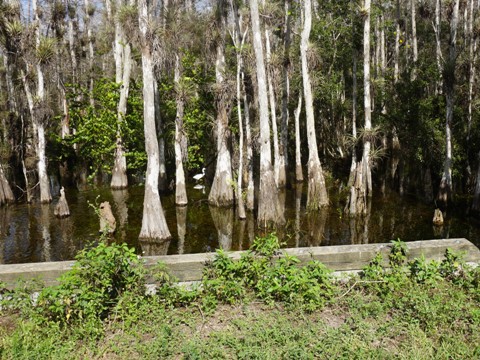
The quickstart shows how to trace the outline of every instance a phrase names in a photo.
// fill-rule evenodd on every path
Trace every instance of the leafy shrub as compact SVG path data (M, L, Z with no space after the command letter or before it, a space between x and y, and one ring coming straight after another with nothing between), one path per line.
M43 289L39 296L37 309L43 320L49 320L63 324L74 322L83 322L95 328L101 321L107 317L112 309L119 304L121 298L127 294L133 294L142 297L145 293L145 274L140 260L134 252L134 249L130 249L126 244L118 245L108 245L104 242L100 242L98 246L80 252L72 269L59 278L60 285Z
M255 239L252 249L243 254L239 260L235 261L230 258L221 250L217 251L216 258L205 268L203 283L203 287L207 297L212 297L222 302L233 303L244 298L248 291L268 303L279 301L309 310L313 310L323 306L327 300L333 296L334 288L330 276L330 271L322 264L316 261L312 261L302 267L298 266L300 261L298 258L285 254L277 259L280 247L278 239L273 233L266 237ZM215 305L215 302L210 300L210 304Z

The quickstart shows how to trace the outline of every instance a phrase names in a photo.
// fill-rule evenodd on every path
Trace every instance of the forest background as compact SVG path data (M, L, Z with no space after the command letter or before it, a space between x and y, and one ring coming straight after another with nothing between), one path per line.
M145 182L145 195L140 239L163 239L171 237L163 215L160 193L175 190L176 205L187 205L186 179L205 168L211 206L237 206L237 216L244 219L246 211L256 210L258 224L282 224L284 220L277 190L298 181L308 180L307 210L314 211L329 204L327 182L343 189L346 212L353 216L364 216L372 196L381 196L388 186L401 193L411 193L444 209L458 199L466 199L471 210L480 210L480 190L477 61L480 0L324 1L223 0L217 1L172 0L30 1L1 0L0 4L0 43L3 66L0 73L0 204L17 201L52 202L51 178L59 179L61 185L79 187L107 184L120 190L135 182Z

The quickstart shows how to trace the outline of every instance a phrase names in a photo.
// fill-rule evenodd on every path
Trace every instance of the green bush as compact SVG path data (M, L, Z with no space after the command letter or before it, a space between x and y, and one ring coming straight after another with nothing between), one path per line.
M123 296L130 293L139 298L145 296L145 273L141 261L134 252L134 249L130 249L126 244L119 245L115 244L109 245L101 241L97 246L80 252L72 269L66 273L59 279L60 285L43 289L40 293L38 300L37 312L41 315L40 319L65 324L78 322L83 323L95 328L108 316L112 309L120 303Z

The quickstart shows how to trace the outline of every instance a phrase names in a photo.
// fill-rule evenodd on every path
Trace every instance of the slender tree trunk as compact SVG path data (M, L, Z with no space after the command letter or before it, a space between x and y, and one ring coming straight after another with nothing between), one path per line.
M159 151L159 190L164 193L167 189L167 181L165 152L165 141L164 128L161 116L160 105L160 100L158 88L158 84L156 79L153 80L154 93L154 97L155 119L157 134Z
M160 199L158 187L159 175L159 149L156 134L155 121L154 77L153 70L152 55L148 37L148 27L149 21L147 0L138 0L139 22L139 26L142 44L141 43L144 106L144 121L145 143L147 158L147 169L145 185L145 191L142 222L139 238L147 240L164 240L171 237L166 221Z
M89 94L90 106L94 106L95 103L93 95L94 81L93 76L94 52L92 36L92 31L90 13L93 8L91 4L90 5L90 0L84 0L85 4L85 26L87 35L88 47L87 57L88 61L88 70L89 90Z
M353 52L353 66L352 75L353 79L352 84L352 137L353 141L352 156L352 160L350 170L350 174L348 182L348 187L353 186L355 178L357 162L356 150L357 132L356 124L357 112L357 62L358 64L357 57L357 52L355 49Z
M411 8L411 22L412 38L413 58L412 79L412 80L416 80L417 74L418 51L417 37L416 22L416 5L417 1L415 0L411 0L410 4Z
M304 25L301 36L301 43L300 47L303 85L305 101L307 136L309 153L308 166L308 182L307 209L312 210L316 210L324 206L328 205L328 196L320 160L318 155L313 106L313 100L307 58L307 53L312 21L311 15L311 0L304 0Z
M400 38L401 33L400 20L400 0L396 0L396 22L395 41L395 45L394 66L394 83L397 83L399 79L399 72L400 50L400 42L401 36ZM364 8L365 12L367 12L368 11ZM370 17L370 15L367 16Z
M302 106L302 89L299 93L298 104L294 114L295 118L295 148L296 170L295 174L296 182L303 182L304 178L303 173L301 157L301 148L300 125L300 117Z
M471 151L470 147L472 122L473 112L473 102L475 79L477 52L477 42L478 37L474 35L473 29L473 25L475 21L475 16L478 6L479 5L475 6L475 0L469 0L468 7L469 11L468 26L468 37L469 59L468 102L467 127L467 137L466 141L467 153L467 174L471 179L471 170L470 157Z
M235 25L233 39L236 50L237 67L236 70L236 84L237 112L239 131L239 161L236 190L237 210L237 216L242 220L246 219L245 204L243 194L243 182L244 160L244 131L242 111L242 98L244 94L242 94L243 72L244 70L242 54L243 47L247 31L242 36L240 21L240 17L238 13L238 10L234 5L232 0L230 2L235 20Z
M365 176L367 196L372 196L372 184L370 162L370 156L371 142L369 133L372 129L371 116L371 112L370 71L370 12L371 0L365 0L365 9L367 9L367 14L364 25L364 106L365 126L364 130L366 136L364 140L364 145L362 157L362 165L364 168L364 176Z
M249 100L245 88L245 74L246 73L242 72L243 101L244 107L245 121L246 147L246 153L247 157L246 161L247 173L246 205L246 208L251 211L255 210L254 209L254 189L253 166L253 142L252 138L251 129L250 111Z
M345 210L352 215L363 215L367 214L368 206L368 199L372 194L372 186L370 162L370 156L371 142L370 135L372 127L371 122L371 106L370 83L370 18L371 0L365 0L363 8L365 12L364 19L363 44L364 68L364 111L365 121L362 158L360 162L356 162L354 171L352 163L352 171L353 174L351 182L349 199Z
M0 207L4 204L14 202L15 200L14 196L6 177L3 168L2 164L0 162Z
M449 58L444 71L444 78L446 94L446 124L445 128L446 150L446 156L444 162L444 168L437 197L438 201L446 205L451 200L452 182L452 138L451 127L453 119L455 88L455 72L457 52L456 49L456 42L458 21L459 5L459 0L454 0L452 16L450 22Z
M75 26L74 21L75 15L69 13L68 20L68 37L69 51L71 63L72 73L72 79L73 83L77 83L77 67L78 65L77 58L75 50L75 35L76 37Z
M186 189L185 175L183 165L183 160L185 156L186 147L184 148L185 141L184 136L183 115L184 117L184 101L182 91L180 87L181 70L180 69L180 59L178 54L176 54L175 62L174 81L176 89L176 103L177 107L175 123L175 153L176 175L176 194L175 201L176 205L182 206L187 205L188 201Z
M40 189L40 203L48 203L52 201L49 180L47 172L47 160L45 150L46 150L45 127L45 122L44 115L40 115L38 109L32 108L32 119L34 123L34 128L36 129L37 143L36 149L38 159L37 163L37 167ZM36 68L37 72L37 100L41 106L46 106L45 101L45 91L43 67L41 63L37 62ZM35 21L37 26L35 36L36 34L36 47L38 48L40 44L40 29L41 25L40 18L40 10L37 5L37 0L33 0L32 5L35 17Z
M119 14L117 12L115 21L115 45L114 49L116 68L116 78L117 84L121 83L120 96L117 111L117 126L115 158L114 166L112 172L111 188L116 189L124 189L128 187L127 166L121 131L121 125L125 120L129 91L130 78L132 65L131 52L130 44L127 40L118 18ZM117 11L121 3L117 2Z
M443 85L442 72L443 68L442 63L441 37L441 0L435 0L435 19L434 28L436 43L436 59L437 67L439 74L439 79L436 90L436 94L441 94L443 91Z
M276 100L274 87L272 78L274 70L271 61L271 53L270 34L270 30L265 30L266 56L266 71L269 100L271 118L272 130L273 145L274 163L274 175L277 187L280 187L278 182L279 178L279 168L280 156L278 136L277 122L276 109Z
M282 114L280 128L279 155L278 164L276 165L278 169L278 175L277 182L280 187L283 187L287 185L288 154L288 131L289 113L290 83L290 58L289 54L291 42L291 0L285 0L285 24L283 37L284 37L283 75L282 94Z
M281 212L278 195L278 190L275 181L271 160L270 133L267 92L266 75L260 24L258 6L257 0L249 0L252 25L253 43L255 56L259 106L260 128L260 184L258 202L258 213L257 218L259 226L266 226L270 223L279 224L284 223L284 216Z

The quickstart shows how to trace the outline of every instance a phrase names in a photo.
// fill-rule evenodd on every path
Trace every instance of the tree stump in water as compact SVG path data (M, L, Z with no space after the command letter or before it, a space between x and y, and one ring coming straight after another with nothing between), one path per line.
M116 228L116 221L114 216L113 215L112 211L111 206L108 201L104 201L106 202L101 203L99 209L100 224L100 228L99 232L105 234L112 234L115 232Z
M59 218L64 218L70 216L70 213L67 201L65 196L65 192L63 186L60 190L60 198L54 210L54 215Z
M444 223L443 215L440 209L435 209L433 220L433 224L436 226L442 226Z

